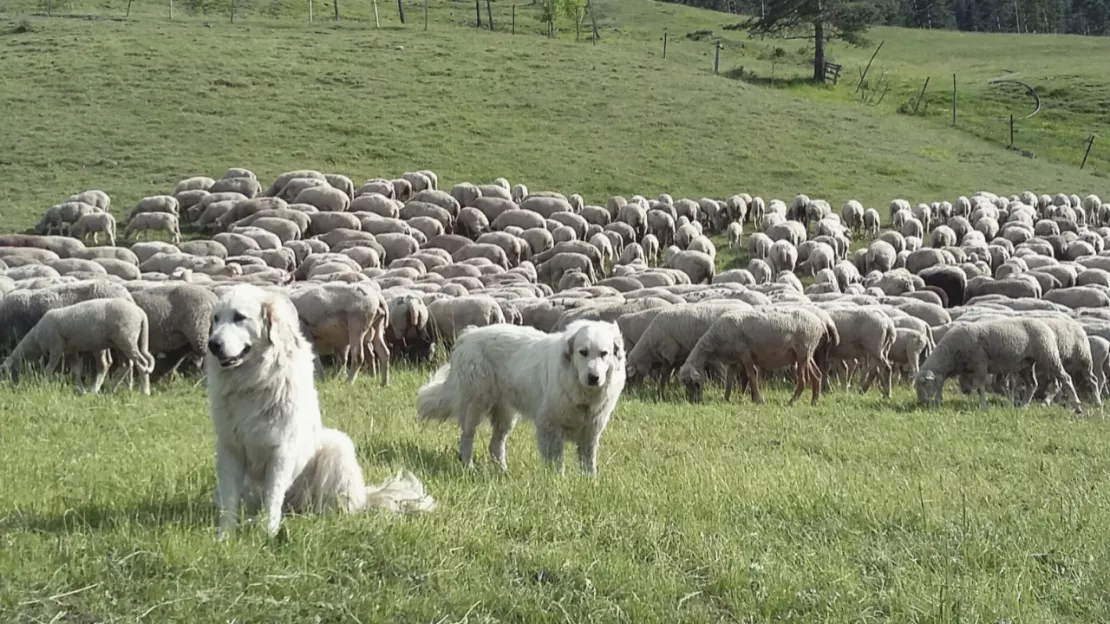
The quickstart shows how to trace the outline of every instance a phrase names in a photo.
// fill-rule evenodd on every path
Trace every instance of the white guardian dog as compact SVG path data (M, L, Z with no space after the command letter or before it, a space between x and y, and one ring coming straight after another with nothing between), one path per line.
M625 386L625 357L621 332L614 322L576 321L559 333L548 334L533 328L502 324L465 330L456 342L448 364L441 367L419 391L416 406L419 419L442 421L455 417L462 428L458 455L465 467L473 466L473 441L476 429L483 419L489 416L493 429L489 450L493 462L506 470L505 444L519 414L534 422L541 458L561 471L565 438L576 442L581 469L588 474L596 475L598 442Z
M212 418L216 436L218 539L226 539L237 523L241 501L252 507L260 504L267 517L267 531L272 537L279 532L282 510L306 513L337 507L348 512L377 507L395 512L430 511L436 506L418 479L406 470L379 486L366 486L352 440L341 431L323 427L314 380L313 348L300 332L297 310L284 294L248 285L238 285L225 292L215 304L205 365Z

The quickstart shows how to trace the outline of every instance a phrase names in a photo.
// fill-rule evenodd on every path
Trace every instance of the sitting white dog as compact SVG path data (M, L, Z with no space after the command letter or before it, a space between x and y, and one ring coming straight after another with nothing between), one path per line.
M259 502L267 515L267 531L272 537L279 531L283 507L296 512L318 512L331 507L352 511L373 507L395 511L431 511L436 505L417 478L405 470L381 486L366 486L352 440L343 432L323 427L314 380L313 348L300 332L297 311L286 295L249 285L238 285L225 292L215 305L205 364L212 417L216 435L217 473L218 539L224 540L237 524L241 500Z
M456 342L448 364L440 368L418 392L417 405L418 419L444 421L454 416L462 428L458 455L464 466L473 466L473 439L477 427L487 415L494 426L489 448L492 461L506 470L505 444L519 413L534 422L541 458L561 471L565 438L576 441L580 466L587 474L596 474L598 442L625 385L625 358L620 330L615 323L577 320L560 333L548 334L533 328L502 324L464 330Z

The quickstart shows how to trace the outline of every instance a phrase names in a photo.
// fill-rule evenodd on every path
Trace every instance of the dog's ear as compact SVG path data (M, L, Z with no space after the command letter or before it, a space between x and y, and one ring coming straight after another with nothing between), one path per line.
M262 305L262 316L264 333L270 344L281 345L288 345L296 349L302 347L303 338L300 331L300 321L293 306L274 297L268 297Z
M564 339L564 343L563 356L566 361L571 361L573 357L574 346L574 342L576 334L571 334Z

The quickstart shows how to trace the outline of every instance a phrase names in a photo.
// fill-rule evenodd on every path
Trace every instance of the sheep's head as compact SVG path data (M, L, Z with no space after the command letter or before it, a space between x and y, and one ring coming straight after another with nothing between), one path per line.
M704 389L704 372L689 364L684 364L680 369L678 373L678 381L686 386L687 400L692 403L700 403L703 401Z
M936 399L943 384L944 380L933 371L929 370L920 370L914 381L916 391L919 403L924 404L932 403Z

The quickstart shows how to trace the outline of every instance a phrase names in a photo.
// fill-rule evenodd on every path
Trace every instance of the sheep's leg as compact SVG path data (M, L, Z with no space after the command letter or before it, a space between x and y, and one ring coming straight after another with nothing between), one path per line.
M1061 371L1057 381L1063 388L1065 398L1068 403L1078 414L1082 414L1082 407L1076 389L1070 376L1065 372Z
M877 367L868 365L865 369L860 387L860 393L863 394L867 392L878 371ZM869 361L868 364L872 364Z
M516 422L516 415L511 411L498 404L491 411L491 422L493 430L489 445L489 453L493 462L504 471L508 471L506 456L506 442Z
M744 364L748 377L751 393L753 403L759 404L763 404L764 401L761 393L759 371L753 362L747 359Z
M108 359L108 354L107 350L96 352L93 356L95 371L95 376L91 391L94 394L98 394L108 373L109 368Z
M809 372L812 389L811 405L816 405L821 392L822 385L821 372L811 360L807 362L806 368Z
M883 375L882 382L883 398L889 400L891 397L893 378L893 367L889 359L880 356L878 365Z
M384 339L384 331L377 330L373 332L372 342L375 357L374 360L380 366L381 372L381 385L384 387L388 385L390 374L390 360L391 356L389 348Z
M84 380L83 359L78 356L74 365L70 368L78 394L86 394L86 388L84 384Z
M726 403L730 401L731 396L736 379L736 371L734 366L727 366L726 372L724 394L724 399Z
M788 403L788 406L792 406L804 390L808 380L808 374L807 376L808 367L804 360L798 359L795 366L796 378L795 391Z
M366 329L359 323L348 320L348 342L347 349L350 355L349 360L345 356L344 361L347 368L347 381L352 384L355 382L363 363L364 357Z
M49 376L53 374L61 364L64 357L64 353L60 351L52 351L46 367L44 371L44 375Z

